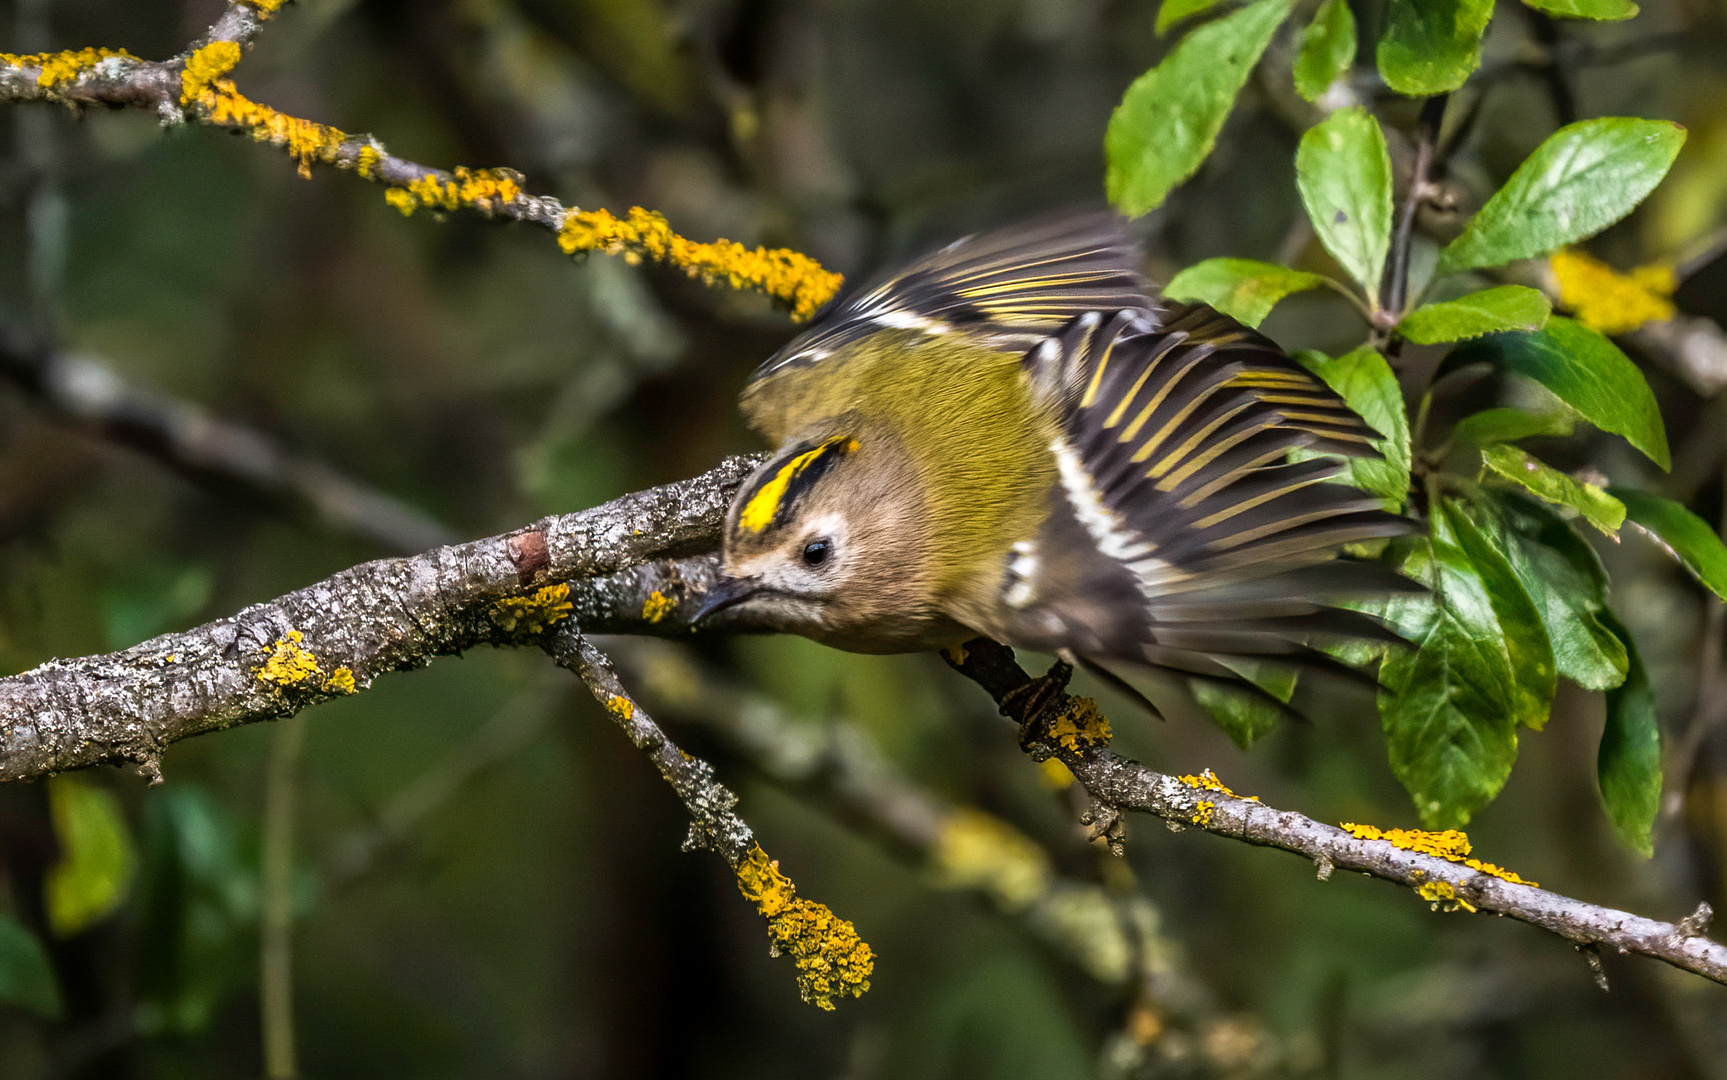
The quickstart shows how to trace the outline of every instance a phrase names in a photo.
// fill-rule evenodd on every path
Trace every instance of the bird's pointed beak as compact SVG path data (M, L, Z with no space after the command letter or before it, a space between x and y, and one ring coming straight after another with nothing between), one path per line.
M760 580L754 577L725 578L720 579L706 594L690 620L691 624L698 624L713 614L747 600L758 591Z

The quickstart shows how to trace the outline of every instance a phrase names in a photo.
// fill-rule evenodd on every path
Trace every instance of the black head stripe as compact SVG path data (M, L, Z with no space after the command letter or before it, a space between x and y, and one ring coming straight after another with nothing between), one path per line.
M735 527L741 532L759 534L784 523L798 504L814 485L837 461L858 448L858 442L849 436L835 436L824 441L803 443L784 453L762 472L756 482L743 496Z

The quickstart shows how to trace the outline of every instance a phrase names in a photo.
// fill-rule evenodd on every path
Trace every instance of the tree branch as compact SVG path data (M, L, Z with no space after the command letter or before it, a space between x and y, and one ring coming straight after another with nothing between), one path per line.
M1088 702L1068 696L1059 686L1031 678L1016 662L1011 650L983 638L965 645L953 666L985 688L1009 717L1020 723L1033 755L1057 755L1094 797L1111 807L1150 813L1168 822L1298 854L1314 862L1323 881L1335 868L1354 871L1413 888L1437 906L1494 912L1549 930L1581 949L1607 948L1644 955L1727 985L1727 946L1706 937L1710 912L1707 905L1675 925L1575 900L1531 885L1515 883L1460 863L1381 840L1363 840L1347 831L1237 796L1208 776L1198 784L1159 773L1109 751L1102 740L1048 729L1051 720L1082 715Z
M384 672L423 666L432 658L481 645L535 643L570 612L568 579L607 574L641 562L711 548L731 495L758 459L733 458L701 477L623 497L584 513L550 517L512 533L403 558L364 563L313 585L197 628L156 638L120 652L47 664L0 681L0 781L19 780L110 761L130 760L155 777L162 748L182 738L239 724L291 715L310 704L362 689Z
M699 244L673 233L662 217L637 208L622 220L606 212L565 208L555 197L527 195L525 178L509 169L434 169L390 154L378 138L295 117L246 98L227 77L264 24L282 5L280 0L257 0L253 3L230 3L208 33L184 52L164 62L147 61L122 51L91 49L21 56L0 53L0 102L53 102L76 108L93 105L150 109L167 125L191 123L234 131L287 152L307 178L314 163L350 172L386 188L386 200L406 215L422 208L436 213L469 210L486 216L535 225L553 231L562 250L574 256L596 251L649 259L680 268L694 278L762 292L792 312L794 319L808 318L838 291L842 278L801 253L784 249L749 248L727 240Z
M353 480L317 460L294 454L262 432L216 417L193 404L131 384L95 359L58 352L11 327L0 326L0 373L64 425L147 454L192 479L231 489L238 487L261 502L311 513L328 526L369 540L390 551L412 554L455 542L450 530L414 507L379 490Z

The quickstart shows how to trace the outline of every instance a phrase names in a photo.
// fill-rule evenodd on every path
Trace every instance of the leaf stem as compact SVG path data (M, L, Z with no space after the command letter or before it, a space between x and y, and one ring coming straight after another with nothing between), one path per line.
M1448 97L1442 94L1428 99L1421 108L1416 137L1414 164L1394 235L1388 270L1385 280L1381 306L1390 318L1401 319L1408 304L1408 283L1412 236L1418 208L1435 193L1430 174L1435 171L1437 162L1435 154ZM1394 359L1400 350L1401 342L1392 331L1392 327L1375 327L1385 333L1384 350Z

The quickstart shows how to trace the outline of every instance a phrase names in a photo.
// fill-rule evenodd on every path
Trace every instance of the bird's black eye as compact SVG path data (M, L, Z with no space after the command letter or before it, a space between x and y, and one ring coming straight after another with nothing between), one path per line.
M813 567L821 565L827 561L831 553L831 542L825 538L810 542L803 550L802 557L805 564Z

